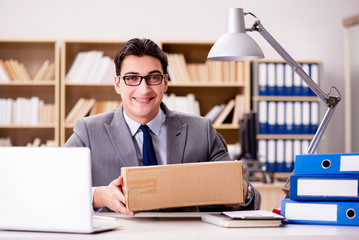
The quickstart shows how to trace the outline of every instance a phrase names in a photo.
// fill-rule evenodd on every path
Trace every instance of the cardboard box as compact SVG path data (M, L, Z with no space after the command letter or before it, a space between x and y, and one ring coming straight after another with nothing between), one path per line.
M219 162L207 162L153 166L137 167L126 167L121 169L121 174L124 178L124 182L122 188L127 201L127 209L131 211L140 211L176 207L225 204L230 204L243 203L243 169L241 161L223 161Z

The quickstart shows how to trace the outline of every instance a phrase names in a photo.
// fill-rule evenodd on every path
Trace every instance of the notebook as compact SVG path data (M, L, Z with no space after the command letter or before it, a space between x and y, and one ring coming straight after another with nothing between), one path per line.
M92 184L91 177L91 171L90 150L86 148L40 147L0 147L0 191L1 195L0 200L1 211L0 218L0 229L9 230L60 232L89 233L110 230L120 226L116 221L110 221L102 226L93 226L93 220L92 199L91 188Z
M244 228L253 227L277 227L282 226L282 222L285 218L278 214L269 211L261 210L251 210L247 211L240 211L224 212L216 214L212 214L202 215L201 219L205 222L220 226L232 228L230 227L246 227Z

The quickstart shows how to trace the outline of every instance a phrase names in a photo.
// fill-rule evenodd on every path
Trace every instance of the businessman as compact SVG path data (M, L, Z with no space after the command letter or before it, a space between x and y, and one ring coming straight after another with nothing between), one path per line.
M213 128L210 119L171 111L162 102L163 96L168 87L168 77L167 70L168 62L166 54L152 40L135 38L128 41L118 52L115 58L116 74L114 81L115 92L122 98L122 106L114 110L93 116L81 119L77 122L72 135L65 144L66 147L87 147L91 149L93 187L93 209L100 209L106 207L116 212L120 212L129 215L136 214L126 209L126 200L121 189L123 179L120 175L121 167L139 166L156 164L161 165L196 162L217 161L231 161L224 138ZM246 196L246 203L232 207L236 209L260 209L260 193L244 180L244 196ZM153 145L154 153L152 157L148 157L148 145ZM146 141L146 150L142 151ZM148 139L153 140L148 143Z

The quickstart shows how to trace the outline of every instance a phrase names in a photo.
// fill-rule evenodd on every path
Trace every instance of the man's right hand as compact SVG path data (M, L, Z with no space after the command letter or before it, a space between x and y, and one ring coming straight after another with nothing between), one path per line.
M107 207L116 212L121 213L128 215L134 216L135 213L131 211L128 211L125 205L126 205L126 199L123 193L121 188L123 181L123 177L120 176L119 178L114 180L107 186L105 186L97 187L94 193L93 205L94 209L98 208Z

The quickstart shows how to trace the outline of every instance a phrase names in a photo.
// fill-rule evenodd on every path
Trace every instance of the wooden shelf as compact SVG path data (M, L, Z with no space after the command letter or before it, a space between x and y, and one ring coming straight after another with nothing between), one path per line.
M46 80L48 81L34 82L32 81L18 82L0 83L0 85L1 87L12 86L16 87L21 86L25 87L26 86L54 86L56 85L56 81L54 80Z
M280 140L291 139L296 140L296 139L300 140L302 139L309 140L313 139L314 135L306 134L259 134L258 136L257 134L257 139L282 139Z
M228 129L229 130L238 130L239 128L239 124L222 124L218 125L214 125L214 127L218 130L222 130L220 129L224 130Z
M191 80L194 82L183 82L169 83L168 94L173 93L179 96L184 96L189 93L193 93L200 106L200 112L201 116L205 116L215 105L226 103L237 94L243 95L246 100L245 109L248 113L250 109L250 69L249 62L242 62L241 69L243 69L236 74L235 82L227 82L222 79L215 80L214 82L198 82ZM179 53L183 55L187 64L205 64L208 53L213 45L213 42L162 42L161 44L162 48L166 53L171 54ZM225 139L228 144L233 144L239 141L238 134L239 128L239 124L222 124L218 125L213 125L216 129Z
M59 130L60 125L58 120L60 111L59 96L60 91L59 84L59 49L57 40L15 39L0 39L0 59L6 60L13 59L22 63L32 79L46 60L54 64L55 68L54 79L42 80L38 82L14 80L6 83L0 83L0 98L5 98L16 99L20 97L26 98L37 97L45 102L45 104L54 104L54 114L55 122L47 124L28 125L18 124L4 124L0 125L0 138L10 138L13 145L18 146L23 146L32 141L36 137L40 138L42 143L52 139L55 143L55 147L59 145Z
M320 98L318 97L299 96L298 96L256 96L252 97L253 102L254 101L294 101L292 102L298 101L302 101L300 102L307 101L311 102L316 101L320 102Z
M60 133L60 144L63 145L72 134L72 129L74 125L65 123L65 118L75 104L81 97L86 98L94 98L98 101L111 100L121 100L120 96L115 92L113 84L115 80L110 78L108 82L100 83L81 83L83 82L70 83L66 82L66 75L70 69L78 53L92 51L102 51L104 56L107 56L113 59L118 51L123 45L126 42L122 40L114 41L116 40L63 40L61 51L61 94L60 98L61 106L60 110L61 114L60 122L61 126ZM116 76L114 72L113 77Z
M44 129L48 128L51 129L56 127L56 123L43 123L45 124L32 125L28 125L10 124L0 124L0 128L4 128L13 129L17 128L18 129L25 129L23 128L30 129L39 129L44 128Z
M240 87L245 88L246 86L246 84L241 82L242 83L211 83L199 82L181 83L173 83L169 82L169 86L172 87L194 87L192 88L199 87L216 88L220 87L221 88L229 88L233 87L237 88Z
M113 58L124 42L101 41L66 40L62 45L61 58L62 59L61 70L61 145L63 145L72 133L73 124L68 124L63 120L80 97L89 98L94 98L97 100L120 100L120 96L116 94L112 83L102 83L98 84L86 83L66 83L65 78L78 53L84 51L92 51L94 50L103 51L105 55ZM243 72L239 77L238 82L233 83L213 82L195 82L175 83L169 82L169 86L167 94L173 93L177 96L185 96L190 93L193 93L200 106L201 115L203 116L211 110L215 105L227 102L237 94L241 94L245 96L246 101L246 111L250 111L250 86L249 77L250 71L249 62L243 62ZM213 43L209 42L161 42L160 45L166 53L183 53L187 63L204 63L208 53ZM224 137L228 143L234 143L238 142L238 134L239 124L222 124L215 127Z

